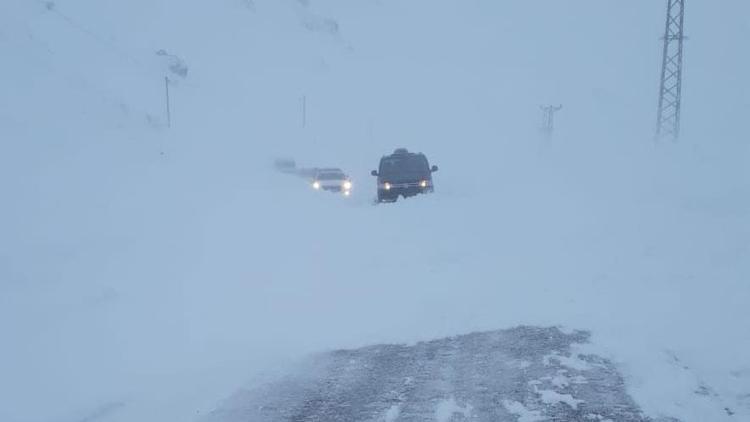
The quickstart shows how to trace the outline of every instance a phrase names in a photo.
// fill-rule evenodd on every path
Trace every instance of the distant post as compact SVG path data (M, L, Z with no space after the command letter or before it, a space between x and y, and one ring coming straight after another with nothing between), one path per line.
M165 84L166 104L167 120L168 128L171 128L171 111L170 102L169 83L169 79L166 75L165 78Z
M541 106L541 110L543 111L543 119L541 129L542 133L548 138L551 137L554 130L554 114L562 109L562 105L557 106L550 105L546 106Z

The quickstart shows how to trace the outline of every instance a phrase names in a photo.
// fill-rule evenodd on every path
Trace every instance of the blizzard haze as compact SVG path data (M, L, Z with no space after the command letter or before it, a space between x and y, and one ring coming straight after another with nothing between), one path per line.
M626 389L647 415L690 422L750 420L750 149L746 130L750 93L743 78L750 74L750 2L687 0L682 138L679 143L653 141L666 2L649 0L186 0L73 1L3 0L0 4L0 339L0 420L10 422L193 421L255 378L316 352L384 343L404 343L524 325L591 331L590 349L612 361L623 375ZM377 160L400 146L423 153L441 169L434 176L436 193L374 206ZM351 199L312 190L305 180L274 171L273 160L288 156L304 167L342 167L354 180ZM551 140L539 136L542 104L562 104ZM178 56L188 70L185 78L170 71L170 59L158 50ZM170 76L171 128L167 128L164 77ZM303 128L302 97L307 109Z

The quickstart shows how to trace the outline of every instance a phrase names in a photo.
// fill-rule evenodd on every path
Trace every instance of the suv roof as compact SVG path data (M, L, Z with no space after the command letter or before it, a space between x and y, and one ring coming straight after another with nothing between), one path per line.
M405 148L398 148L394 150L392 154L388 155L384 155L382 158L394 157L401 156L423 156L425 155L421 152L416 153L412 152Z
M339 168L318 168L316 172L319 173L345 173Z

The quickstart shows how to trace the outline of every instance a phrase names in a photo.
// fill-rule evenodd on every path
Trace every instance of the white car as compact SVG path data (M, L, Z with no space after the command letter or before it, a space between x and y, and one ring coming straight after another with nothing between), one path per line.
M346 196L350 196L352 188L352 183L350 179L341 169L335 168L323 168L315 170L311 183L312 189L334 192L339 192Z
M295 161L293 159L285 158L279 158L274 161L274 167L280 172L288 174L294 174L298 172Z

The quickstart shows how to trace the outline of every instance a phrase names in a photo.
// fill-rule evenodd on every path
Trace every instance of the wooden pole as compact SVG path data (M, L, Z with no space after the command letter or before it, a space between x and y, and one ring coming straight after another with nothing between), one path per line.
M170 104L169 83L169 79L166 75L165 78L165 84L166 100L166 104L167 120L168 128L171 128L171 109Z

